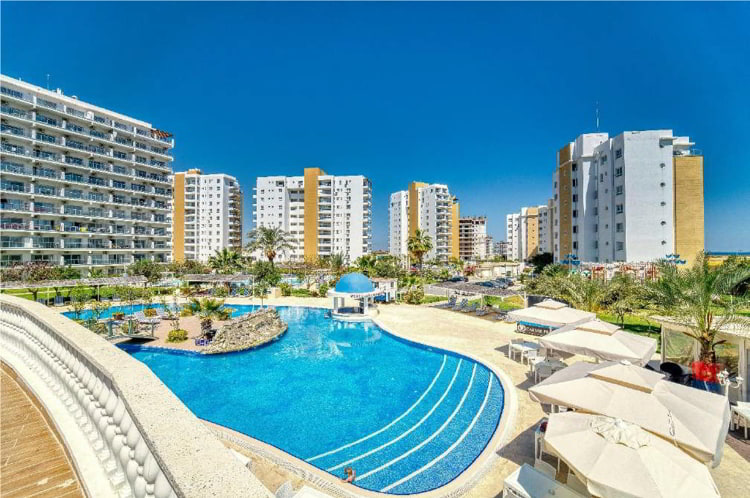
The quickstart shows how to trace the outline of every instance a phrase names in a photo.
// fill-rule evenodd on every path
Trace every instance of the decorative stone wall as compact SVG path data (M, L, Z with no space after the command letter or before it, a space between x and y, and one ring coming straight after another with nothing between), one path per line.
M88 465L80 472L84 488L98 496L154 498L237 496L269 497L273 496L253 475L231 456L229 452L147 367L95 334L44 305L15 297L0 294L0 357L30 383L37 385L39 401L60 404L66 409L49 412L57 425L63 424L73 429L62 434L66 446L75 445L95 465ZM72 452L75 465L79 464L76 452ZM96 492L86 485L96 482Z
M209 346L202 351L203 354L217 354L247 350L273 341L287 330L288 325L282 321L276 309L268 308L257 311L226 323L218 332Z

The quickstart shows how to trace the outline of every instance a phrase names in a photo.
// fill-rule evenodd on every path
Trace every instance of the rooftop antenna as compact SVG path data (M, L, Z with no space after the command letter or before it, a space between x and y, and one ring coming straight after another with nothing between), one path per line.
M596 101L596 131L599 132L599 127L600 123L599 116L599 103L600 102Z
M46 80L47 86L47 90L49 90L50 74L48 73L46 73Z

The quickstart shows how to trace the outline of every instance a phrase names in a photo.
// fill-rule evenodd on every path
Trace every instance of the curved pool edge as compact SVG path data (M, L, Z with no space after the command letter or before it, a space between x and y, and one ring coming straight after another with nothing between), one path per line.
M518 408L518 395L514 384L504 371L469 353L457 349L421 341L395 331L375 318L371 320L385 332L400 340L424 347L445 351L465 357L482 365L495 374L501 384L504 394L504 406L500 419L490 440L474 462L450 482L438 488L425 492L406 495L396 495L368 490L346 483L334 478L328 473L297 457L270 444L224 426L206 420L200 419L218 439L227 441L264 458L320 488L333 496L344 498L408 496L422 498L454 498L467 493L485 477L498 457L498 452L506 443L516 424ZM306 306L313 308L324 308L320 306Z

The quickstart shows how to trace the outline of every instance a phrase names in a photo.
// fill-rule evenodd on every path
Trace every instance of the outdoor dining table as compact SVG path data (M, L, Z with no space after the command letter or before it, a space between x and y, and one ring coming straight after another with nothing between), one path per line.
M525 354L532 351L537 352L540 348L539 343L528 341L522 341L524 342L509 343L509 357L512 358L518 353L521 357L522 361Z
M565 363L559 359L555 358L546 358L539 361L531 362L530 365L531 372L533 373L535 378L535 382L538 382L538 375L540 368L542 369L549 368L550 375L554 373L567 367Z

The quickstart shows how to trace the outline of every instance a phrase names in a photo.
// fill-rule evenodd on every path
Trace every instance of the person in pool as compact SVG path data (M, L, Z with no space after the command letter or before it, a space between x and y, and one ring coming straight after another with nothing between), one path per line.
M348 467L344 469L347 476L344 480L343 478L342 481L346 482L351 483L353 482L356 476L356 473L352 467Z

